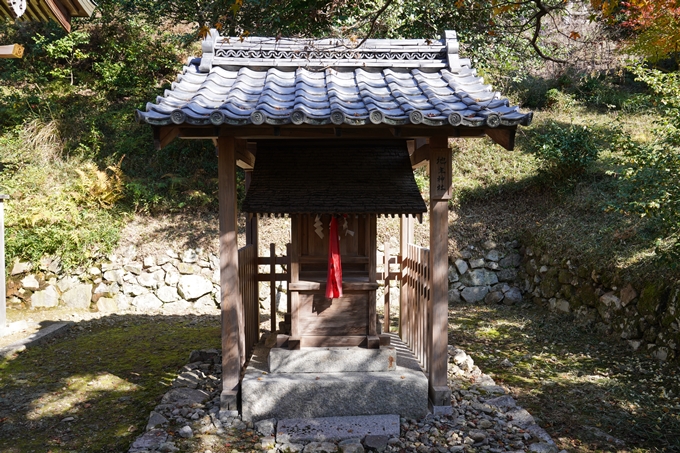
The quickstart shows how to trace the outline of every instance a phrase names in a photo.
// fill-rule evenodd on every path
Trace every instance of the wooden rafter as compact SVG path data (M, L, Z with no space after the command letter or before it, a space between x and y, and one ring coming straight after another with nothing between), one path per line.
M15 58L22 58L24 51L24 46L17 44L13 44L11 45L6 45L0 46L0 58L6 58L4 59Z
M20 17L16 17L14 12L4 1L0 1L0 19L5 19L16 20L26 22L46 22L51 20L55 21L69 33L71 30L71 19L74 17L90 17L94 11L96 4L90 0L27 0L26 6L26 10Z

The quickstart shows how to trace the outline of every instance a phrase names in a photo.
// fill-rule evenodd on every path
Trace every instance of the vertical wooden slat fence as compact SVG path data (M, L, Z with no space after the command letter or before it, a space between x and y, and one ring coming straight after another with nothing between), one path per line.
M428 303L430 296L429 279L430 281L429 249L409 244L407 250L407 256L401 259L405 262L404 267L406 271L402 281L401 291L406 291L408 303L403 306L400 314L401 320L401 333L402 339L409 347L420 363L426 374L429 370L429 339L432 334L429 319Z
M244 329L244 333L246 349L246 358L250 357L254 346L259 340L259 326L260 322L259 303L259 293L257 273L257 247L254 245L248 245L238 250L239 285L243 303Z

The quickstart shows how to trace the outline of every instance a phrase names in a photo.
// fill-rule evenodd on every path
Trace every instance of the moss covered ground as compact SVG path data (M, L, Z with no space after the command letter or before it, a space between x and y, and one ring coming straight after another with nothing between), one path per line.
M610 338L575 326L569 316L556 314L528 305L522 307L455 305L449 311L450 342L467 351L483 371L489 374L526 408L553 438L561 449L582 453L609 452L680 452L680 374L676 364L660 363L643 352L634 352L617 338Z
M126 452L134 439L145 429L149 413L167 390L180 367L186 364L191 350L220 347L219 318L208 316L176 316L114 315L98 319L79 322L63 337L56 338L43 345L31 348L11 359L0 362L0 451L8 453L51 452Z

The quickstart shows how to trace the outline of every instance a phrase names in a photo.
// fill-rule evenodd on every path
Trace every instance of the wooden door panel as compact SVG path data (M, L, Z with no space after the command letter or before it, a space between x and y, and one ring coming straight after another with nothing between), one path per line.
M330 300L325 298L325 294L318 292L300 292L299 297L299 304L298 315L300 335L323 336L367 335L368 294L364 292L351 293L347 292L340 298Z

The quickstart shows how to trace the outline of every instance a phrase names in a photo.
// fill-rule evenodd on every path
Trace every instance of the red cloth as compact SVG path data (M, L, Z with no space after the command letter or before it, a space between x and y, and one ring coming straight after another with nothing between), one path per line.
M339 249L339 238L336 218L333 216L330 223L329 242L328 264L328 268L326 292L326 298L337 298L342 297L342 276L341 259Z

